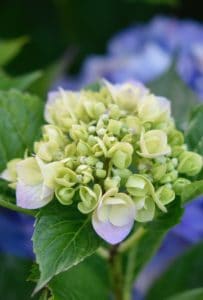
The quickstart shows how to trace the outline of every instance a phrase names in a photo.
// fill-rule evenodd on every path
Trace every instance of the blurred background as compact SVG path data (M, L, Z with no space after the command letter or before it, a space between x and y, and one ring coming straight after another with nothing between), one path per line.
M183 98L180 107L181 115L175 114L183 129L187 114L184 103L188 94L190 99L195 99L195 103L200 103L203 98L203 11L201 7L201 1L187 0L104 0L100 1L90 0L0 0L0 89L6 89L14 84L23 89L34 92L45 100L48 90L61 86L65 88L76 89L104 77L113 82L120 82L130 79L140 80L150 86L154 82L166 77L170 84L174 86L174 77L176 82L180 81L175 90ZM198 199L188 206L181 224L174 228L168 235L162 245L158 254L149 264L139 278L135 286L136 299L164 300L166 296L184 290L186 285L189 289L202 286L203 266L196 268L201 265L197 254L203 252L203 247L201 241L203 237L203 199ZM0 208L0 292L6 300L30 299L31 284L25 282L33 258L31 238L33 223L33 218L9 212L5 209ZM182 271L181 283L177 277L173 288L167 284L167 279L172 277L175 267L180 271L182 267L179 256L183 253L187 262L187 268ZM10 49L10 45L16 49L11 59L1 64L1 59ZM32 74L25 87L18 83L24 74ZM157 91L168 97L176 97L169 91L160 87ZM4 185L0 180L0 189L5 190ZM159 290L164 283L165 289ZM193 106L192 100L188 108ZM193 276L189 270L194 270Z

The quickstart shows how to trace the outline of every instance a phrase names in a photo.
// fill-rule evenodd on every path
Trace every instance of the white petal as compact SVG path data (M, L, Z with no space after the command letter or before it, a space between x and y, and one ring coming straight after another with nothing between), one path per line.
M45 186L41 183L33 186L24 184L23 182L18 182L17 185L16 189L16 193L17 205L23 208L32 209L36 209L44 206L49 203L52 199L54 195L54 191L51 189Z
M130 220L130 222L126 225L122 227L119 227L115 226L109 222L100 222L97 218L95 211L92 218L92 224L94 229L98 235L106 241L111 244L117 244L119 243L126 238L126 237L130 232L133 226L134 222L134 220Z

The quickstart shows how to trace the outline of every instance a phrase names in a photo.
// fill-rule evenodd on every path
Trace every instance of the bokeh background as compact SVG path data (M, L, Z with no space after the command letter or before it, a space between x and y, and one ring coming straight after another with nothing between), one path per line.
M75 89L96 80L100 77L105 77L113 82L119 82L129 79L137 79L149 83L170 71L173 66L176 72L188 89L185 93L193 93L200 103L203 98L203 11L201 7L201 1L185 0L106 0L99 1L90 0L0 0L0 42L21 37L24 45L17 55L3 67L4 71L14 78L35 71L41 71L41 77L30 86L29 90L41 96L45 102L48 90L61 86ZM155 258L151 261L139 278L135 286L135 299L164 300L166 296L183 290L187 288L194 288L202 286L203 262L199 257L203 250L202 242L203 236L203 200L200 198L190 204L187 208L182 222L168 234ZM33 218L10 212L0 207L0 293L7 300L30 299L31 283L25 283L33 257L31 239L33 223ZM187 267L182 267L183 258L187 263ZM175 272L179 272L180 277L174 277ZM0 69L0 87L2 73ZM0 181L0 188L4 188Z

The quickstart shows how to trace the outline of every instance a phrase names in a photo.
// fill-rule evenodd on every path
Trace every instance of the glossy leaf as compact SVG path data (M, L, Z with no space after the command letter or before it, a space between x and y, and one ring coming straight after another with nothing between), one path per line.
M53 294L54 300L68 300L66 299L75 300L85 300L96 299L109 300L109 288L107 264L104 263L103 260L95 255L94 255L85 260L85 261L69 270L58 275L52 279L48 286Z
M178 294L169 298L166 299L169 300L202 300L203 298L203 288L199 288L201 289L196 289L187 291L180 294Z
M74 207L64 207L56 202L42 209L37 217L35 228L35 232L33 237L34 249L36 256L36 260L39 265L41 276L36 287L36 291L40 290L42 287L56 275L67 270L81 262L87 257L93 254L99 246L100 240L94 231L91 224L90 217L83 215Z
M175 70L174 65L166 73L159 78L149 83L148 86L151 90L153 92L158 95L165 97L171 100L172 108L172 114L176 121L177 126L182 129L185 128L186 122L189 117L189 113L195 104L198 104L198 98L192 90L188 88L184 82L180 79Z
M6 166L6 164L10 159L18 157L23 157L24 153L26 149L32 149L33 143L37 138L40 134L40 128L42 124L43 120L43 103L38 97L30 95L26 93L22 93L18 91L13 90L7 92L0 91L0 173Z

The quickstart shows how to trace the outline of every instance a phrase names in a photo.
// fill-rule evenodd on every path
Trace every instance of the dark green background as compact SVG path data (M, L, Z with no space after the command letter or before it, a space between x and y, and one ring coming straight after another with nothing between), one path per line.
M183 18L194 18L198 20L203 20L203 13L200 8L201 2L192 0L98 0L0 0L0 39L16 37L24 35L29 36L30 41L25 47L22 53L7 67L9 72L13 74L43 68L55 61L66 53L70 46L74 46L75 56L74 62L70 71L76 72L81 62L88 53L101 53L105 51L107 41L114 33L127 26L135 22L146 21L158 14L173 15Z

